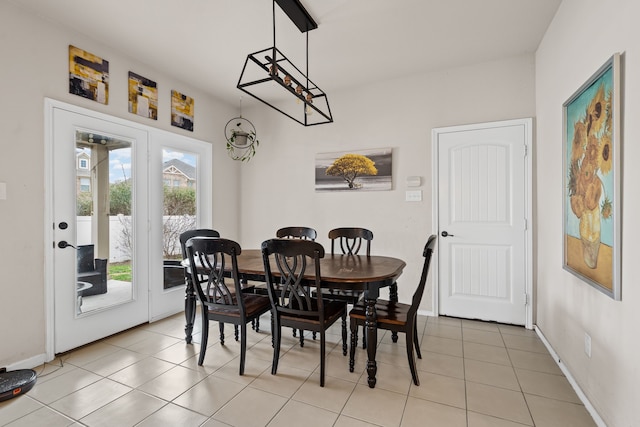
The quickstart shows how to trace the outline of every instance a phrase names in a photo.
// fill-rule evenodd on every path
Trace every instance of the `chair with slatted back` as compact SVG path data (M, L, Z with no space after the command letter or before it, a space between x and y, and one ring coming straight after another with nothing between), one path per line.
M186 289L185 306L186 328L185 326L186 342L191 344L192 338L191 333L194 325L196 308L196 301L195 284L199 285L205 282L206 278L200 274L198 277L198 281L194 283L191 275L188 269L183 268L183 271L187 285ZM220 237L220 233L218 231L211 229L193 229L181 233L179 237L183 259L187 260L186 243L191 237Z
M358 255L364 242L366 249L366 256L370 257L371 243L373 236L373 232L365 228L355 227L340 227L329 231L328 236L331 241L331 255L335 255L341 252L344 255ZM362 291L346 289L323 289L323 293L326 298L345 301L350 304L355 305L362 297L363 293ZM363 333L363 348L366 348L366 339Z
M310 227L298 226L282 227L276 231L276 238L287 238L308 240L315 241L317 235L317 231ZM299 337L301 346L305 345L304 344L304 339L303 332L301 329ZM293 329L292 333L295 338L297 330ZM316 335L317 334L313 333L313 339L316 340Z
M370 256L370 248L373 237L373 233L368 229L356 227L342 227L329 230L328 236L331 241L331 253L336 254L335 250L336 242L339 246L342 254L349 255L358 255L364 240L366 243L366 256Z
M236 242L223 238L195 237L186 241L186 249L189 262L189 270L194 283L200 280L199 269L207 279L205 286L196 286L196 292L201 303L202 335L198 365L203 364L207 346L209 325L209 321L218 321L220 328L220 343L224 346L224 324L229 323L240 327L241 331L240 367L239 374L243 376L245 364L246 344L246 324L272 309L269 298L265 296L242 292L237 263L237 257L241 252L240 245ZM229 270L230 263L230 278L225 278L225 270Z
M271 239L262 243L261 247L269 296L272 307L272 327L274 353L272 365L272 374L276 375L280 350L282 326L318 332L320 336L320 386L324 387L325 367L325 331L346 314L346 303L342 301L332 301L313 297L314 291L320 294L321 278L320 259L324 257L324 249L319 243L298 239ZM342 340L347 340L346 322L342 320ZM277 275L272 271L271 266L277 267Z
M402 332L406 334L406 348L408 360L414 384L419 386L419 380L416 368L414 349L419 359L421 357L419 338L417 334L417 311L423 295L432 256L436 241L436 235L430 235L423 251L424 263L420 281L415 291L410 305L391 301L378 299L376 303L377 328L397 332ZM358 329L359 324L364 326L366 317L364 301L359 301L349 313L350 318L351 340L349 368L352 373L354 369L354 360Z
M297 226L295 227L288 227L280 228L276 233L276 238L295 238L307 240L315 241L317 234L316 230L312 228L308 227L301 227Z

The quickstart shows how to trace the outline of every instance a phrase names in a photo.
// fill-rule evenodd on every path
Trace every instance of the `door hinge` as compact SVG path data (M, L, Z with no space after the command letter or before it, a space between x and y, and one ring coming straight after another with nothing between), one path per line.
M528 147L525 143L524 148L524 156L527 157L528 155Z
M527 293L525 293L524 296L524 304L525 306L529 305L529 297Z

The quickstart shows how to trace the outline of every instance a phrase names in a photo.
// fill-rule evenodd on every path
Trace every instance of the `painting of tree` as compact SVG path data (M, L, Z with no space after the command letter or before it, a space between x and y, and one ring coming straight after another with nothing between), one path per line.
M379 190L391 190L391 155L392 151L389 147L383 149L377 149L332 153L321 153L316 155L316 191L349 191L360 190L364 191Z
M344 155L339 158L326 170L326 174L332 176L341 176L348 184L349 188L353 189L357 185L353 183L358 176L369 175L377 175L378 172L373 161L364 155L350 153Z

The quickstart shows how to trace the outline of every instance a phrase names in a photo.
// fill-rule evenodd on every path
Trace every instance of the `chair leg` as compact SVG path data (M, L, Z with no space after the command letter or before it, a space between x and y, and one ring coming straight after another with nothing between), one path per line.
M245 364L246 350L246 325L244 322L241 326L240 324L241 330L241 340L240 338L241 343L240 360L239 375L243 375L244 373Z
M406 332L407 336L405 337L406 345L407 356L414 384L418 387L420 385L416 367L416 364L413 351L414 347L414 328L410 326Z
M358 327L356 322L352 318L350 321L351 343L349 361L349 371L354 373L355 355L355 350L357 345L358 337Z
M414 322L414 343L417 356L420 359L422 359L419 341L419 338L417 332L417 318Z
M272 348L276 347L275 346L275 340L274 336L275 326L275 317L272 311L271 316L271 329L272 333L271 334Z
M272 375L276 375L277 371L278 364L281 339L281 327L278 319L274 317L274 326L272 329L272 335L274 342L274 346L273 344L274 351L272 365Z
M321 355L320 353L321 358L320 365L320 386L324 388L325 378L325 333L324 328L320 333L320 349Z
M254 320L254 324L252 324L252 326L255 331L255 332L259 332L260 324L260 317L256 317Z
M343 351L343 356L347 356L347 337L346 318L346 313L344 314L342 318L342 331Z
M300 347L304 347L304 332L301 328L299 331L299 337Z
M200 354L198 362L198 366L202 366L204 359L206 351L208 341L209 325L209 321L205 313L202 316L202 337L201 341Z
M238 325L234 325L234 335L235 341L238 341L239 339L239 334Z
M390 301L397 302L398 302L398 287L397 282L395 282L390 286L389 291L390 297ZM392 331L391 335L393 343L397 343L398 339L398 332L396 331Z
M224 345L224 337L225 339L224 332L224 323L220 322L219 322L220 340L221 345Z

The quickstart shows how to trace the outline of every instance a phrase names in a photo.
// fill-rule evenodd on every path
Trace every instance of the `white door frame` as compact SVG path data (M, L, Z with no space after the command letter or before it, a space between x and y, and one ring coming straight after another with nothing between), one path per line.
M456 131L466 131L501 126L523 125L525 129L526 158L525 163L525 187L526 191L525 200L526 225L525 238L525 281L525 289L527 296L525 328L533 329L533 308L534 304L533 295L533 253L532 186L532 159L533 119L529 118L519 119L437 128L432 129L432 228L440 240L439 221L438 215L439 209L439 162L438 139L439 135ZM436 249L432 263L433 282L432 289L432 296L434 315L439 316L439 287L438 252Z

